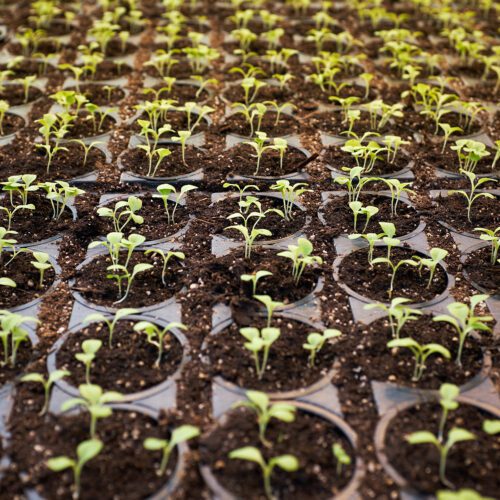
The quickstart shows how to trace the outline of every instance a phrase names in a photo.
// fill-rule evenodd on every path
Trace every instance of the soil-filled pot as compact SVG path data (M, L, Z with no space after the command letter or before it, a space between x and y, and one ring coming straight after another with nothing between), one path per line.
M11 258L12 251L8 249L1 254L5 264L0 267L0 277L10 278L16 283L16 287L4 286L0 287L0 308L19 313L26 311L41 302L43 296L55 288L59 282L58 277L60 272L60 268L55 258L49 255L48 263L52 266L44 272L42 285L40 287L40 271L34 267L32 263L35 259L30 251L17 253L16 257L7 265L5 265Z
M317 356L314 363L310 365L309 352L302 347L311 332L322 332L325 327L303 320L293 319L287 316L275 314L270 325L280 329L280 335L270 348L267 364L260 379L257 374L255 360L251 352L245 348L245 339L240 332L241 327L266 328L266 318L253 311L251 315L240 311L235 317L223 321L214 327L204 344L204 354L214 373L214 383L234 393L244 394L247 389L264 390L272 399L290 399L308 395L330 385L334 370L336 352L334 342L327 342ZM289 366L295 367L292 373Z
M417 403L407 402L395 407L387 412L378 423L374 438L378 459L386 471L403 490L411 494L427 499L433 498L436 492L451 487L442 483L439 477L439 452L434 444L410 444L404 439L408 434L426 430L437 436L443 408L435 398ZM498 474L498 458L500 451L500 436L488 435L482 427L485 420L500 418L500 408L460 396L458 409L449 411L443 435L446 442L449 431L454 427L463 428L474 434L475 439L456 444L451 448L446 463L445 479L449 481L453 489L468 488L488 497L496 496L500 488L500 480Z
M73 397L78 397L78 385L85 383L85 367L75 359L75 354L82 351L81 342L90 339L100 339L103 343L97 354L96 360L91 369L91 382L99 385L106 390L114 390L124 394L123 403L134 403L159 393L166 393L170 387L175 384L188 357L188 347L186 337L176 328L169 329L163 340L163 352L159 365L156 364L159 354L158 348L148 342L145 332L135 332L133 326L144 319L140 316L130 315L126 319L118 321L113 331L112 346L109 346L109 330L103 322L81 323L75 326L57 340L47 359L47 369L50 374L57 369L64 369L70 372L69 376L56 382L61 390ZM163 330L168 323L162 320L156 319L152 322ZM107 320L113 320L111 315Z
M356 457L357 437L351 428L337 415L312 405L294 401L288 402L296 408L294 421L287 424L272 418L264 434L269 446L264 446L260 440L255 412L247 408L237 408L223 414L213 427L201 439L201 473L214 496L221 500L241 498L265 499L262 476L259 466L253 463L227 457L232 450L245 446L253 446L258 448L266 459L286 453L294 455L299 460L299 469L294 472L284 472L277 467L272 474L271 487L277 498L318 499L337 499L348 500L355 494L364 472L364 467L360 458ZM351 463L340 468L340 474L332 451L333 443L340 445L351 459Z
M386 346L394 337L389 323L386 318L377 319L365 326L361 322L357 328L359 341L352 353L349 362L363 366L363 372L373 381L389 383L401 388L408 388L413 395L417 391L427 392L431 390L437 390L444 383L452 383L461 387L462 393L478 385L488 376L492 361L489 351L484 351L479 339L472 334L465 340L460 366L456 363L459 341L456 331L451 325L443 322L435 322L432 315L424 314L415 320L406 322L399 334L399 338L411 338L421 345L432 343L440 344L450 352L449 360L440 355L430 355L426 362L426 368L419 380L413 380L415 358L409 349L392 349Z
M82 485L80 498L87 499L100 498L104 499L121 498L130 500L140 498L151 500L159 500L170 496L179 483L184 471L187 445L181 444L172 453L163 476L157 474L161 457L160 452L150 452L143 447L143 441L150 437L165 439L169 436L171 429L167 418L152 411L131 405L113 405L113 414L108 418L99 420L97 426L97 434L103 443L102 451L98 456L86 463L81 476ZM9 453L29 479L26 483L28 498L35 500L57 498L71 498L73 479L71 471L53 472L44 465L49 457L64 455L72 457L78 444L87 439L89 435L89 416L85 411L69 415L49 415L37 425L35 432L21 443L14 433Z
M500 266L498 262L492 263L492 245L487 243L480 243L471 247L462 255L461 260L464 266L463 271L464 277L478 290L496 298L500 298Z
M401 199L394 214L391 208L391 195L384 192L363 192L358 200L363 203L363 207L374 206L379 210L366 224L366 217L363 213L357 217L357 224L355 229L353 212L349 206L349 199L347 194L343 192L321 193L324 200L318 211L318 217L323 224L328 227L337 235L346 237L350 234L356 233L362 230L363 233L380 232L379 222L389 222L394 224L396 228L396 233L401 240L407 240L424 230L425 224L417 211L407 199Z
M417 268L404 263L396 272L393 287L392 294L389 294L392 274L391 269L387 264L380 263L370 266L368 248L362 248L336 258L334 262L334 277L342 288L351 296L366 303L377 301L387 303L394 297L401 297L410 299L413 307L425 307L439 303L448 295L454 281L453 277L447 272L443 264L439 263L436 268L432 280L428 286L430 275L429 270L425 269L420 272ZM414 256L422 258L430 258L427 254L409 247L397 246L391 249L391 261L395 264L403 260L412 260ZM387 247L381 245L374 247L373 258L387 257Z
M112 311L124 307L130 307L139 309L143 312L166 307L175 302L175 295L182 289L184 277L184 268L175 257L169 260L163 282L162 278L163 260L157 253L146 254L147 248L140 248L133 252L128 266L130 274L136 264L149 264L153 267L137 274L132 284L127 298L123 301L124 292L120 298L117 282L107 277L108 273L107 269L112 263L108 254L98 254L87 258L77 267L74 279L70 283L71 290L76 300L88 307L104 311ZM124 253L120 253L120 262L127 257ZM122 292L126 290L125 282Z

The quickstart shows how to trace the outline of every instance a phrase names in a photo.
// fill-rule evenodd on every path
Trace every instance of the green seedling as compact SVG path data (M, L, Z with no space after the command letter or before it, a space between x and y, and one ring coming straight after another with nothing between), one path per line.
M15 367L18 350L21 344L29 341L29 332L22 326L27 323L38 323L37 319L33 317L30 317L4 310L5 311L0 311L0 339L3 350L3 362L0 363L0 366L8 366ZM13 285L5 285L9 286Z
M181 200L186 196L188 192L198 189L196 186L187 184L182 186L179 193L173 185L167 184L162 184L157 187L158 194L153 194L153 198L158 198L162 200L164 205L165 210L167 217L167 224L175 224L175 213ZM175 195L175 200L173 209L170 212L169 203L169 198L172 194Z
M250 282L252 285L252 295L255 296L258 282L263 278L267 276L272 276L273 273L270 272L265 270L259 270L251 274L245 274L240 276L241 281L246 282Z
M263 376L267 366L269 351L272 345L279 337L281 332L279 328L266 327L260 330L258 328L250 327L240 328L240 334L248 341L244 343L244 347L252 353L254 359L256 371L259 381ZM260 356L262 350L262 360Z
M186 255L182 252L176 251L169 251L165 252L164 250L157 248L153 248L145 251L145 255L153 254L158 256L163 260L162 268L162 272L161 277L163 285L166 286L166 280L167 266L169 261L174 257L179 260L184 260Z
M113 334L117 323L121 320L130 315L140 312L136 309L132 308L123 308L116 310L113 316L110 317L102 313L93 313L88 315L84 318L83 322L84 326L94 322L101 322L105 323L108 329L108 345L111 349L113 341Z
M316 264L320 265L324 262L321 257L312 255L313 249L312 243L306 238L298 238L297 245L288 245L288 250L278 253L278 256L284 257L289 259L293 262L292 275L295 283L298 284L306 267Z
M65 377L70 375L70 372L66 370L55 370L49 374L49 376L46 380L43 375L38 373L29 373L21 377L21 382L29 382L38 383L42 384L44 391L44 403L41 410L40 409L39 415L44 415L48 411L50 399L50 394L53 384L59 380L63 379Z
M327 341L339 337L343 334L339 330L335 329L327 329L320 333L315 332L308 334L307 342L302 345L304 349L310 352L308 360L309 367L313 368L315 364L315 360L317 355Z
M97 353L102 346L102 341L97 339L89 339L82 342L81 346L82 352L75 354L75 358L85 366L85 378L86 384L90 384L90 370Z
M344 449L340 443L334 443L332 446L332 452L337 462L336 471L337 475L340 476L342 472L342 467L350 465L352 461L351 458Z

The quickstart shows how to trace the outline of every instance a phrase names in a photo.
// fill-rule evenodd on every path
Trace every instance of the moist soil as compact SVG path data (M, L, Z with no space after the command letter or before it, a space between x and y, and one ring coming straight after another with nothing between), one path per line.
M454 194L449 196L440 196L436 199L435 214L438 219L452 227L455 231L473 233L475 228L486 228L494 230L500 225L500 213L498 210L498 197L491 199L484 197L477 198L472 205L471 214L471 221L468 220L467 213L467 202L464 196L458 194Z
M338 171L344 173L343 168L347 168L350 169L357 166L355 158L350 154L341 150L341 147L332 145L327 147L323 153L324 159L328 164L329 166ZM409 157L400 152L392 163L387 162L383 156L378 160L375 163L372 170L368 173L363 174L366 176L386 175L396 173L408 168L410 161ZM344 175L348 175L346 171Z
M96 115L96 125L95 127L91 115L85 111L81 111L78 115L77 119L71 123L68 133L65 137L65 139L75 139L88 138L101 135L111 131L116 124L116 120L109 115L105 117L100 127L97 131L96 128L100 121L100 117Z
M301 171L303 166L307 160L306 154L296 148L289 146L284 155L282 169L280 162L280 153L275 150L265 150L262 156L257 174L256 175L257 158L254 150L252 146L241 143L227 151L224 157L224 165L229 166L232 172L236 174L250 176L264 176L281 178L281 176Z
M82 79L87 81L90 80L98 81L109 80L128 76L132 72L132 68L126 64L120 64L115 61L109 60L105 60L97 65L97 68L95 74L88 73L83 75Z
M99 106L111 105L116 104L125 97L125 93L123 89L115 86L109 85L112 90L106 89L106 85L102 84L81 83L79 86L79 92L82 94L92 103ZM71 87L66 90L76 90L76 87Z
M175 211L175 223L169 222L162 200L148 196L142 196L141 199L143 203L142 208L139 213L144 219L143 224L136 224L131 220L123 230L125 235L129 235L133 233L143 235L148 242L156 240L160 240L175 234L184 227L189 219L189 211L183 206L179 204ZM98 231L100 235L105 235L114 230L114 226L110 219L96 215L98 227ZM175 202L168 201L169 210L171 215L175 206ZM118 200L103 206L113 209ZM126 216L121 219L126 221ZM120 198L120 200L126 200L126 198Z
M274 317L270 326L280 328L281 335L271 346L266 370L261 380L257 378L254 359L251 352L244 347L245 339L239 332L240 328L248 326L262 328L266 326L266 318L259 318L255 313L251 315L238 314L239 323L232 323L226 328L217 334L211 334L206 340L206 353L210 361L214 376L220 376L225 380L231 382L244 389L253 389L268 392L279 392L303 389L317 382L327 375L333 369L336 353L334 342L326 343L316 357L315 365L311 368L308 363L309 351L305 350L301 345L307 341L308 334L319 330L312 326L288 318ZM288 368L294 367L293 372Z
M7 136L15 133L21 129L25 126L25 120L21 116L9 113L6 113L2 121L2 126L0 132L0 136Z
M363 207L372 206L379 208L379 212L370 218L368 224L365 229L366 217L363 215L358 216L356 229L354 226L354 218L352 210L348 206L349 199L347 195L341 196L331 196L320 212L323 217L325 222L335 235L349 234L363 230L363 233L376 233L380 232L380 227L379 222L390 222L394 224L396 228L396 234L401 237L410 233L417 229L420 223L420 216L414 208L407 204L401 201L398 205L397 214L393 216L391 209L391 198L386 196L374 194L366 194L360 196L359 201L363 202Z
M66 180L78 177L89 173L96 170L99 164L105 163L105 154L100 150L96 148L92 148L88 154L86 163L84 165L84 152L82 146L74 143L68 142L63 145L68 151L59 151L53 158L50 167L49 172L47 172L47 159L44 152L41 149L33 148L33 143L28 141L18 141L14 144L10 144L0 148L0 166L5 177L29 173L37 175L37 180L42 181L57 179L58 180Z
M31 340L21 343L21 344L17 352L15 365L12 367L10 363L6 365L0 364L1 369L0 372L0 393L4 388L4 384L8 382L13 382L15 378L26 372L26 366L30 363L32 356L32 349ZM2 345L0 342L0 358L3 364L5 352ZM35 323L28 323L32 326ZM0 447L0 457L1 455L1 445ZM9 350L9 354L11 354L11 350Z
M493 266L491 263L491 247L487 246L474 251L469 254L464 265L464 270L468 279L486 291L489 295L500 295L500 265L496 262Z
M277 114L273 110L265 114L262 120L260 131L267 133L269 137L279 137L295 133L299 128L299 123L293 116L282 113L277 124L276 122ZM250 126L242 114L237 113L227 117L220 126L218 130L220 134L225 134L230 133L246 137L251 136L251 130ZM254 120L255 126L258 120Z
M173 65L168 75L166 74L160 74L158 70L154 66L150 66L144 67L144 73L150 76L157 78L162 78L168 76L174 77L178 79L185 79L189 78L194 74L193 70L191 66L187 60L182 58L178 58L178 63ZM201 73L204 74L207 72L206 70Z
M82 473L82 482L85 486L81 492L81 498L90 500L96 498L110 499L114 498L131 499L143 498L155 493L165 486L172 475L177 461L177 451L170 458L165 476L159 477L156 472L160 459L159 453L145 450L142 444L147 437L165 438L169 436L168 427L136 411L127 411L115 410L111 417L99 420L97 426L98 437L103 443L103 448L100 454L86 464ZM12 457L19 465L20 470L24 472L26 486L33 487L45 498L71 498L71 489L73 480L71 472L54 473L45 465L47 458L64 455L72 457L78 444L89 438L89 417L87 413L82 413L75 416L47 416L45 420L38 417L23 407L24 411L17 418L28 419L26 423L18 424L21 431L23 426L29 424L32 432L18 432L15 424L12 444L9 449Z
M434 322L431 316L425 315L414 321L409 321L405 324L400 333L400 338L410 337L420 344L437 343L448 349L451 355L449 360L437 355L433 355L428 358L422 378L416 382L412 380L414 366L414 357L408 349L388 349L387 344L393 337L389 323L384 319L376 320L366 327L360 326L358 332L360 341L352 355L353 361L360 363L361 358L366 372L371 380L391 383L421 389L438 389L442 383L452 383L459 386L469 381L480 372L483 364L483 353L477 340L470 337L466 341L462 355L462 365L458 366L454 361L458 351L459 340L456 331L449 325L442 322Z
M290 85L285 86L282 90L279 86L270 84L269 83L265 86L261 87L257 93L253 102L275 101L282 102L289 101L295 94ZM242 87L238 83L230 86L222 94L225 99L231 103L245 103L245 93ZM253 88L249 93L253 96Z
M456 489L470 488L484 496L496 496L500 488L500 480L497 465L500 452L500 436L487 435L482 429L483 420L494 418L490 413L468 405L461 405L458 409L449 413L444 435L453 427L465 428L476 436L475 440L462 442L453 446L447 458L446 477ZM421 404L399 413L389 426L385 441L385 448L389 461L413 488L425 493L433 493L444 488L438 478L439 456L436 446L430 444L411 445L404 440L404 436L417 431L428 430L437 435L442 410L438 404Z
M90 378L91 382L100 386L106 390L112 390L127 394L143 391L163 382L177 370L181 362L183 351L182 346L176 336L169 332L165 336L163 341L164 351L159 368L154 365L158 355L158 349L147 341L147 336L142 332L136 332L133 328L137 322L121 320L114 327L111 349L108 344L109 334L108 327L103 323L93 323L82 330L70 334L56 355L56 368L70 371L70 375L64 380L75 387L85 383L85 366L76 360L75 354L82 352L81 346L82 342L88 339L101 339L103 343L96 355L95 362L91 365Z
M426 148L422 160L434 167L448 172L459 173L460 167L457 152L450 149L450 145L448 144L443 152L442 149L442 145L437 145ZM487 149L490 155L480 160L474 170L474 174L486 174L490 176L498 175L498 165L497 170L492 170L491 166L496 152L490 148Z
M293 209L291 220L287 221L274 212L269 214L256 226L261 229L267 229L271 231L272 237L257 237L256 243L272 239L273 240L283 238L294 234L303 228L306 221L306 216L304 212L297 207ZM226 197L214 203L211 215L213 222L211 234L219 234L231 239L243 241L242 234L234 230L223 230L229 226L239 224L238 220L232 221L227 219L228 216L238 211L238 197ZM283 206L280 198L265 196L258 196L263 211L273 208L282 210Z
M180 131L191 130L193 134L194 135L198 133L206 131L208 127L208 123L206 119L202 119L198 124L194 130L191 129L198 118L197 114L192 113L191 118L191 123L188 125L188 120L187 113L179 111L170 111L158 119L157 130L166 124L170 124L172 128L172 132L162 134L161 139L164 140L169 139L173 136L175 136L177 131ZM144 112L137 120L133 125L133 129L139 131L140 127L138 123L138 120L149 120L149 117Z
M204 88L197 98L197 94L199 90L198 86L186 84L174 84L170 93L166 90L159 93L158 98L161 99L174 99L179 104L183 104L187 102L196 102L198 103L206 101L210 95ZM152 93L144 93L144 98L149 101L156 99L156 95ZM152 87L150 87L157 91L166 87L166 85L159 84Z
M204 285L207 291L214 299L214 303L221 301L233 304L237 307L251 306L247 302L252 300L254 307L258 304L252 298L252 283L241 281L240 277L245 274L251 274L259 270L265 270L273 273L273 275L261 278L258 282L256 290L258 294L272 296L273 300L279 301L287 304L299 301L312 293L318 282L318 271L309 267L305 270L298 284L296 284L292 276L292 263L288 258L278 256L278 250L265 249L257 247L253 250L251 259L244 259L244 252L240 249L234 250L222 257L212 259L199 268L199 279Z
M75 282L72 288L77 291L88 301L97 305L120 308L127 307L140 308L160 303L169 299L178 292L182 287L184 276L184 269L173 257L168 263L164 285L161 278L163 263L162 259L156 255L146 255L141 251L135 251L130 260L128 268L131 272L136 264L143 263L152 264L153 268L138 274L135 278L127 298L118 304L115 302L120 299L116 280L109 279L107 268L112 264L108 255L96 257L75 273ZM120 258L120 264L124 263L125 255Z
M352 290L365 297L383 302L389 302L391 298L388 293L390 287L391 269L385 264L376 264L371 268L368 262L368 249L361 249L351 253L342 259L339 269L339 279ZM422 275L417 271L417 267L410 266L405 264L399 268L396 275L392 297L402 297L410 299L415 303L428 302L445 291L448 281L445 271L439 264L437 267L431 285L427 288L429 273L427 269L422 270ZM407 248L392 248L390 260L394 263L420 255L418 251ZM375 247L373 258L386 257L387 251L386 247Z
M190 145L186 146L184 163L182 157L182 149L180 145L174 144L166 144L163 146L171 151L171 154L165 157L161 162L154 176L152 177L176 177L192 173L207 163L209 164L216 160L210 157L205 150ZM147 176L149 168L149 160L146 152L138 148L126 150L120 159L123 171L128 171L143 176ZM153 158L153 168L157 159Z
M293 422L284 423L272 418L266 430L266 439L271 443L267 448L260 442L255 414L251 409L241 408L231 411L223 423L219 424L207 435L201 439L201 461L209 467L219 483L232 494L239 498L265 499L261 472L257 464L227 457L232 450L245 446L254 446L261 450L266 460L282 454L293 454L299 460L299 469L295 472L285 472L277 468L273 471L272 480L273 493L279 498L317 499L334 497L346 486L354 474L355 460L355 452L346 437L339 428L319 416L299 410ZM337 474L336 465L331 449L334 443L339 443L352 459L352 464L343 467L340 475Z
M39 288L40 273L31 263L34 259L31 252L18 254L13 261L9 263L10 259L9 253L6 251L2 258L2 264L0 268L0 277L7 277L13 280L17 285L15 288L4 286L0 287L0 307L3 309L8 309L25 304L42 296L51 286L55 279L55 270L51 268L45 271L43 284Z
M13 84L4 85L3 88L0 92L0 99L8 102L10 106L17 106L33 102L43 96L45 94L38 88L31 85L28 92L28 96L27 100L25 90L23 85L19 84L11 83Z

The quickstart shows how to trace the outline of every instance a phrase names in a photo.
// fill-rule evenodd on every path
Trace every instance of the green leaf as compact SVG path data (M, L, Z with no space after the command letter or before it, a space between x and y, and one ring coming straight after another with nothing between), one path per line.
M495 419L497 420L485 420L483 423L483 429L487 434L494 435L500 433L500 419Z
M439 446L439 442L435 436L431 432L427 431L417 431L406 436L405 439L411 444L433 444Z
M289 454L285 454L274 458L272 460L276 465L287 472L291 472L295 471L299 468L299 464L298 459L294 456Z
M196 437L200 435L200 431L199 428L191 425L183 425L173 430L170 441L171 446L176 446L181 443L187 441Z
M65 456L60 456L47 460L47 467L53 471L58 472L75 466L75 461Z
M231 451L229 454L229 458L234 459L240 459L250 461L257 463L261 466L265 464L264 460L261 453L257 448L251 446L247 446Z
M167 446L168 444L167 440L155 438L147 438L146 440L145 438L143 445L145 449L152 451L157 451L161 450Z
M77 456L80 464L84 464L99 454L103 448L103 444L100 440L96 439L90 439L79 444L77 448Z

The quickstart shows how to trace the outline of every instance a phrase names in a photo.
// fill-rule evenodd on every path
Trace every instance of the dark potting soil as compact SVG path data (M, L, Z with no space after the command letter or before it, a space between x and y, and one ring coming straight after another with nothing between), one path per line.
M198 271L199 275L198 279L202 281L208 293L214 297L214 301L245 300L252 300L252 284L241 280L241 274L251 274L259 270L265 270L273 273L273 275L262 278L257 283L256 294L269 295L275 300L287 303L291 303L301 300L313 291L318 281L319 272L309 267L304 272L298 285L292 277L292 264L289 259L277 256L278 250L257 248L253 250L251 259L245 259L242 249L234 250L225 256L213 259L209 262L204 261Z
M95 498L110 499L118 498L134 500L154 494L167 484L175 469L178 457L177 451L172 452L165 476L160 476L156 473L161 458L160 453L146 450L143 446L143 442L147 437L169 438L168 426L157 422L150 417L135 411L115 410L111 417L99 420L97 426L98 437L103 443L103 448L100 454L85 465L81 478L82 483L81 498L90 500ZM25 484L34 488L45 498L71 498L73 479L71 471L53 472L45 465L48 458L63 455L73 457L78 444L89 438L89 414L83 412L74 416L49 416L45 419L32 417L32 432L15 435L8 452L25 472Z
M105 163L105 154L97 148L93 148L89 151L86 164L83 164L84 158L84 152L82 146L71 142L65 143L64 146L69 151L59 151L53 158L51 163L49 172L47 174L47 159L43 150L34 147L33 142L17 140L15 143L4 146L0 149L0 166L5 178L11 175L18 175L26 173L36 174L39 181L54 180L66 180L80 176L96 170L99 163Z
M469 279L486 291L489 295L500 295L500 265L497 263L491 264L491 246L487 246L470 253L465 262L464 269Z
M165 157L161 162L154 177L175 177L185 175L195 171L216 160L214 158L210 158L206 151L190 145L186 146L185 155L185 162L183 162L181 145L176 144L166 144L162 146L171 151L171 154ZM149 168L149 160L146 152L138 148L133 148L126 151L120 158L123 170L132 172L142 176L147 176ZM154 157L153 160L153 169L158 158Z
M284 423L272 418L266 431L266 439L272 444L268 447L263 446L259 438L255 413L245 407L230 411L225 420L201 440L201 461L211 469L220 485L239 498L265 499L261 472L257 464L227 457L232 450L245 446L255 446L261 451L265 459L284 454L293 454L299 460L299 469L294 472L285 472L276 467L272 475L272 489L277 498L317 499L334 497L346 486L354 474L355 460L355 452L346 437L339 428L325 419L312 413L298 410L294 422ZM336 469L336 461L332 453L332 446L336 443L340 444L353 461L350 465L343 466L339 476Z
M104 390L112 390L127 394L143 391L163 382L177 370L181 362L183 353L182 346L176 336L169 332L165 335L163 343L164 347L162 359L159 368L154 365L158 355L158 349L147 341L146 333L133 331L133 326L138 322L121 320L117 323L113 333L111 349L108 344L109 334L108 327L103 323L93 323L83 329L69 335L67 339L57 353L56 362L57 369L66 369L72 374L64 379L75 387L85 383L85 366L75 359L75 354L82 351L81 346L82 342L88 339L100 339L103 343L97 354L90 371L90 379L92 383L100 385Z
M95 74L88 73L84 74L82 79L87 81L89 80L93 80L97 81L102 80L111 80L117 78L128 76L133 70L128 64L120 63L116 61L110 60L105 60L97 65L97 69Z
M385 264L376 264L372 267L369 266L367 249L361 249L351 253L342 259L339 269L340 280L352 290L365 297L383 302L389 302L391 298L388 292L390 287L391 273L390 267ZM448 278L443 268L438 264L431 285L427 288L429 273L428 269L423 269L421 276L415 267L404 264L397 270L392 297L402 297L410 299L414 302L419 303L431 300L445 291L448 283ZM391 262L396 263L403 259L410 259L421 254L417 251L407 248L392 248L391 255ZM387 251L386 247L375 247L374 258L381 257L386 257Z
M324 159L331 167L347 176L348 176L348 172L341 169L346 168L350 169L357 166L355 158L350 153L342 151L339 146L332 146L327 147L324 152ZM386 161L385 156L381 155L381 159L376 161L372 170L363 175L368 176L385 175L398 172L409 167L410 161L411 161L408 156L400 152L392 164Z
M287 102L296 94L290 89L290 85L285 86L282 90L278 85L273 85L268 83L266 86L260 88L253 102L273 101L282 102ZM245 93L241 85L235 84L229 86L222 94L225 99L232 103L245 103ZM250 92L251 97L253 94L253 88Z
M109 115L105 117L99 129L97 129L100 119L99 115L95 117L96 122L95 125L90 114L85 111L81 111L78 115L77 119L71 123L68 133L65 137L65 139L73 139L88 138L101 135L111 131L116 124L116 120Z
M448 349L451 355L450 360L438 355L433 355L428 358L422 378L416 382L412 380L414 365L414 357L408 349L389 349L386 344L393 339L389 323L384 319L376 320L366 327L359 326L360 341L353 353L353 362L362 365L367 375L371 380L389 382L400 385L414 387L420 389L438 389L442 383L452 383L458 385L462 385L480 373L483 362L483 355L477 340L469 337L465 343L460 366L455 363L459 343L456 331L449 325L442 322L433 322L431 316L425 315L414 321L409 321L405 324L400 333L400 338L410 337L420 344L437 343Z
M8 67L8 64L0 64L0 71L10 70L14 73L9 77L12 79L23 78L27 76L36 75L42 77L52 73L57 70L50 64L44 64L43 61L32 59L24 59L16 63L14 67Z
M54 219L52 207L50 201L43 196L32 192L28 198L28 203L35 205L36 209L34 210L23 209L16 212L12 220L11 230L18 232L12 238L17 240L17 243L31 243L40 241L57 235L68 229L68 225L73 218L72 212L67 207L59 219ZM0 217L0 225L6 227L8 222L5 212L1 210ZM2 199L0 198L2 204L12 210L7 196ZM21 203L19 198L14 198L16 205Z
M500 218L499 201L497 197L491 199L484 197L477 198L473 203L471 211L471 221L468 220L467 211L467 202L464 196L459 194L455 194L448 196L439 196L436 200L435 214L438 219L452 227L455 231L472 233L475 228L486 228L494 230L500 225Z
M351 234L364 229L364 233L379 233L381 230L379 222L392 222L396 228L396 234L399 236L407 235L416 229L419 225L420 221L420 217L417 211L412 207L402 201L398 204L397 214L393 216L391 210L391 201L390 197L373 194L365 194L360 196L359 201L363 202L363 206L376 206L380 211L375 215L371 217L365 230L366 217L363 215L358 216L357 225L356 230L354 227L354 220L353 213L348 204L348 196L331 196L326 205L322 207L321 211L326 223L337 235L344 234Z
M288 147L284 155L282 169L280 163L280 153L275 150L265 150L262 156L257 174L256 172L257 158L255 152L252 146L241 143L228 150L224 155L224 163L236 174L251 176L265 176L281 178L282 175L286 175L303 170L301 167L306 161L308 157L300 150L291 146Z
M2 121L1 125L0 136L7 136L17 132L25 126L25 120L21 116L10 113L6 113Z
M79 92L85 96L90 102L99 106L112 105L116 104L125 97L125 93L123 89L117 86L100 84L84 83L80 83L79 88ZM76 87L70 87L66 90L76 90ZM105 88L107 87L111 87L111 89Z
M271 346L266 370L261 380L257 378L254 359L252 353L244 347L245 339L239 332L240 328L248 326L262 328L266 326L266 320L254 315L241 324L233 323L217 334L207 337L206 352L210 360L214 375L218 375L242 388L261 390L267 392L279 392L296 390L308 387L327 375L333 368L336 352L334 343L326 343L316 357L315 365L311 368L308 364L309 351L305 350L301 345L307 341L307 335L318 330L312 326L288 318L274 317L271 326L280 328L281 334L277 341ZM291 365L294 369L290 370Z
M135 251L130 260L128 268L131 272L136 264L143 263L153 264L153 268L138 274L134 280L127 299L117 304L116 302L120 299L116 280L109 279L107 269L111 264L110 256L99 256L95 258L82 268L76 272L73 290L80 292L85 299L95 304L120 308L127 307L139 308L157 304L169 299L178 292L182 287L184 276L184 269L174 257L168 263L165 279L166 286L162 283L161 276L163 264L163 260L156 255L146 255L141 251ZM126 288L126 279L124 283ZM124 255L121 260L125 259Z
M111 40L108 44L106 48L105 55L107 57L123 57L135 53L137 50L137 46L132 43L127 41L124 45L122 41L116 38L116 39Z
M159 93L158 99L172 99L176 100L178 104L183 104L187 102L195 102L199 103L208 100L209 94L204 88L198 96L199 89L196 85L182 84L174 84L170 93L165 90ZM151 101L157 98L154 93L144 93L144 99ZM152 88L157 91L166 87L166 84L158 84L150 88Z
M422 160L436 168L439 168L449 172L458 173L460 168L457 152L450 149L450 144L448 144L442 152L442 145L436 145L425 148L423 152L424 154ZM490 155L480 160L474 170L474 173L479 174L488 174L488 176L498 175L498 169L500 165L498 165L496 171L491 169L492 162L496 152L490 148L487 149Z
M166 124L170 124L172 128L172 133L164 133L161 137L162 140L168 139L176 135L176 131L182 131L191 130L191 128L197 120L199 115L192 113L191 116L191 121L188 127L188 118L186 112L176 111L170 111L161 117L158 123L157 130ZM207 130L208 126L208 123L206 119L202 119L192 132L193 135ZM149 118L144 112L137 120L149 120ZM133 124L133 129L139 131L140 127L137 121Z
M306 217L305 212L295 207L292 213L293 218L287 221L278 214L273 212L266 215L264 219L257 224L257 228L270 230L273 236L269 237L258 237L255 243L283 238L294 234L303 228L306 222ZM236 230L225 230L226 227L241 223L242 222L238 219L232 221L226 218L230 215L239 211L238 205L239 197L227 197L215 202L210 208L209 214L213 221L212 234L220 234L228 238L243 241L241 233ZM282 199L268 196L258 196L263 211L273 208L283 210ZM255 222L251 218L249 222Z
M147 241L159 240L175 234L185 226L189 218L189 212L184 206L179 204L175 211L175 222L169 224L163 201L151 196L140 196L143 204L139 213L144 219L143 224L136 224L131 220L127 225L122 232L126 235L134 233L145 236ZM105 235L114 230L113 224L109 218L97 216L99 234ZM175 204L172 200L168 202L170 214L172 214ZM118 201L118 199L104 206L112 209ZM126 200L126 198L120 198L120 200ZM126 220L127 216L121 219Z
M144 73L150 76L157 78L162 78L168 76L174 77L178 79L186 79L191 77L194 73L193 69L187 60L179 57L178 59L178 63L173 65L171 69L169 74L160 74L158 70L153 66L148 66L150 65L144 67ZM206 71L202 72L206 74Z
M0 392L4 389L3 385L8 382L13 382L15 378L24 373L27 365L30 363L32 356L32 347L31 342L29 339L25 342L21 343L16 356L16 361L13 367L10 363L6 365L0 364L1 367L0 372ZM3 363L5 354L2 344L0 342L0 363ZM31 322L26 324L32 326L36 324ZM13 352L9 349L9 355ZM1 455L1 443L0 445L0 457Z
M269 137L279 137L295 133L299 128L299 122L292 116L287 114L281 113L278 123L276 123L277 114L273 110L265 114L262 120L260 131L267 133ZM247 137L251 135L251 130L250 126L242 114L236 113L227 117L219 127L219 133L224 134L231 133ZM255 118L254 125L255 127L258 121Z
M398 118L398 122L399 126L424 134L430 137L443 136L443 131L439 126L436 131L436 125L434 121L429 119L425 116L416 111L411 111L407 110L405 113L403 118ZM478 118L473 121L469 127L464 129L464 123L459 114L454 112L446 114L446 123L453 127L459 127L463 129L463 132L454 134L452 137L462 137L479 133L482 128L482 121Z
M8 102L10 106L17 106L32 102L39 98L45 94L38 88L31 85L28 92L27 100L24 86L21 84L13 83L2 86L4 87L0 92L0 99Z
M449 413L446 426L445 435L453 427L465 428L476 436L475 440L455 444L447 456L446 477L456 489L470 488L484 496L496 496L500 488L500 479L498 475L498 457L500 453L500 436L487 435L482 429L483 420L495 418L490 414L472 406L461 404L458 409ZM445 488L438 478L439 454L437 448L432 444L411 445L403 438L410 433L425 430L437 434L442 411L440 406L434 403L417 405L398 414L389 426L385 441L385 451L392 466L417 490L427 493L432 493Z
M31 252L21 253L15 257L15 259L7 265L11 257L8 252L4 252L0 269L0 277L7 277L13 280L17 285L15 288L4 286L0 287L0 307L4 309L9 309L29 302L42 296L51 286L55 279L55 270L51 268L45 271L43 284L39 288L40 273L31 263L34 259Z

